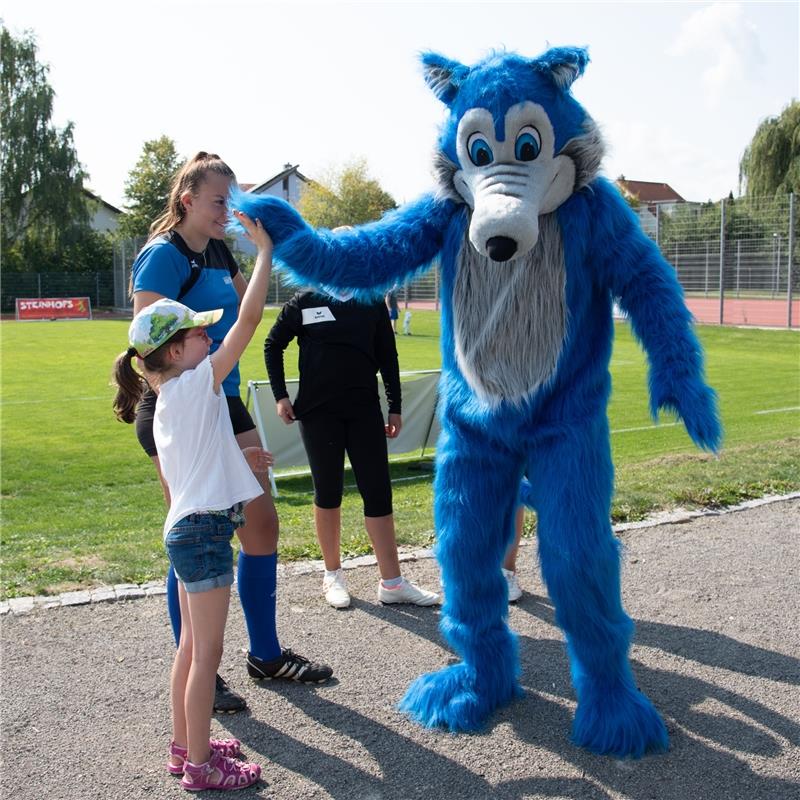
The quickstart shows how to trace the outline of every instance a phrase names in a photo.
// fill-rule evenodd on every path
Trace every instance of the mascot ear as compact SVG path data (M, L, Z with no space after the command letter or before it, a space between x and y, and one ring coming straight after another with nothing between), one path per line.
M567 92L575 80L582 75L590 59L586 48L570 47L558 47L550 49L532 61L532 64L537 71L547 73L557 88Z
M462 83L468 74L469 68L457 62L449 60L442 56L432 52L427 52L420 55L423 66L424 79L431 90L442 102L449 106L455 98Z

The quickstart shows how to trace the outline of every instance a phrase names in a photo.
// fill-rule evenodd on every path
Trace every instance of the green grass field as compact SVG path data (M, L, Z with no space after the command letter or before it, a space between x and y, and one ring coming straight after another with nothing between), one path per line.
M165 574L166 562L161 539L164 507L151 462L140 452L132 427L116 422L111 411L112 389L109 382L112 360L125 347L127 321L30 323L2 322L2 392L0 396L2 460L2 597L64 591L81 586L155 579ZM616 520L639 519L651 511L681 505L723 505L768 493L800 489L800 338L796 332L703 327L698 329L707 353L708 378L719 393L726 432L724 450L719 460L696 451L682 427L667 419L654 428L649 417L644 357L624 325L619 325L612 364L613 392L610 413L617 485L613 514ZM423 544L432 541L431 474L412 462L394 465L396 519L400 544ZM311 520L311 482L306 476L280 481L281 559L319 557ZM397 337L402 370L439 367L438 314L415 310L412 337ZM348 491L343 507L343 548L349 555L369 551L357 492ZM269 310L242 362L242 379L265 379L261 343L277 312ZM287 353L287 373L292 376L296 355Z

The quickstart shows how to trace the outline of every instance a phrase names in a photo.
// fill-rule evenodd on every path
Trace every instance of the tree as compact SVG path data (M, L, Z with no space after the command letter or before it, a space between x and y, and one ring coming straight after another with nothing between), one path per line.
M771 197L791 193L800 194L800 102L794 100L778 116L768 118L761 123L741 159L739 173L740 193L743 185L748 197Z
M299 211L309 224L315 227L333 228L342 225L357 225L377 219L386 211L396 207L394 199L381 188L380 184L369 176L365 160L360 159L345 165L341 170L332 170L320 182L313 182L305 187L299 203Z
M22 251L36 242L36 248L47 247L56 252L80 240L88 231L89 212L82 182L88 177L78 159L73 142L73 126L70 121L61 131L51 124L54 92L47 79L49 67L38 62L35 38L30 31L15 39L4 26L0 32L0 116L3 122L3 135L0 147L2 202L2 248L6 265L12 268L24 261Z
M126 207L128 212L122 219L119 226L119 235L125 237L146 236L153 220L163 212L166 206L173 177L184 162L177 153L174 141L165 134L161 137L144 143L142 152L134 168L129 172L124 193L127 203Z

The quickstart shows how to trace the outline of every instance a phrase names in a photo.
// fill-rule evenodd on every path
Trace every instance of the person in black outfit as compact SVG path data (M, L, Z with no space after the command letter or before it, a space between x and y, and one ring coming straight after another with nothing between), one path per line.
M439 603L439 595L419 588L401 576L395 535L386 437L396 438L402 426L400 377L396 345L386 306L383 302L365 303L302 290L284 305L264 344L265 362L279 417L288 425L298 421L313 478L315 527L326 568L322 591L330 605L341 609L351 604L340 561L341 510L344 476L344 457L347 452L364 505L365 527L372 543L381 576L377 599L384 603L411 603L424 606ZM285 382L283 353L295 336L299 344L299 388L294 404L290 401ZM376 374L380 369L388 403L388 424L384 424L379 398Z

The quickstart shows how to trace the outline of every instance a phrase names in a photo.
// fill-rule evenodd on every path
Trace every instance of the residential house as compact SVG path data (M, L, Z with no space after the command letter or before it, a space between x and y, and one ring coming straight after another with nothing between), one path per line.
M658 226L658 216L663 213L671 213L677 204L687 202L669 184L662 182L627 180L623 174L616 181L617 186L625 197L638 203L638 214L644 233L655 239Z
M91 216L90 223L91 228L97 232L114 234L118 227L120 217L124 212L104 200L100 197L84 187L83 191L89 200L89 207Z

